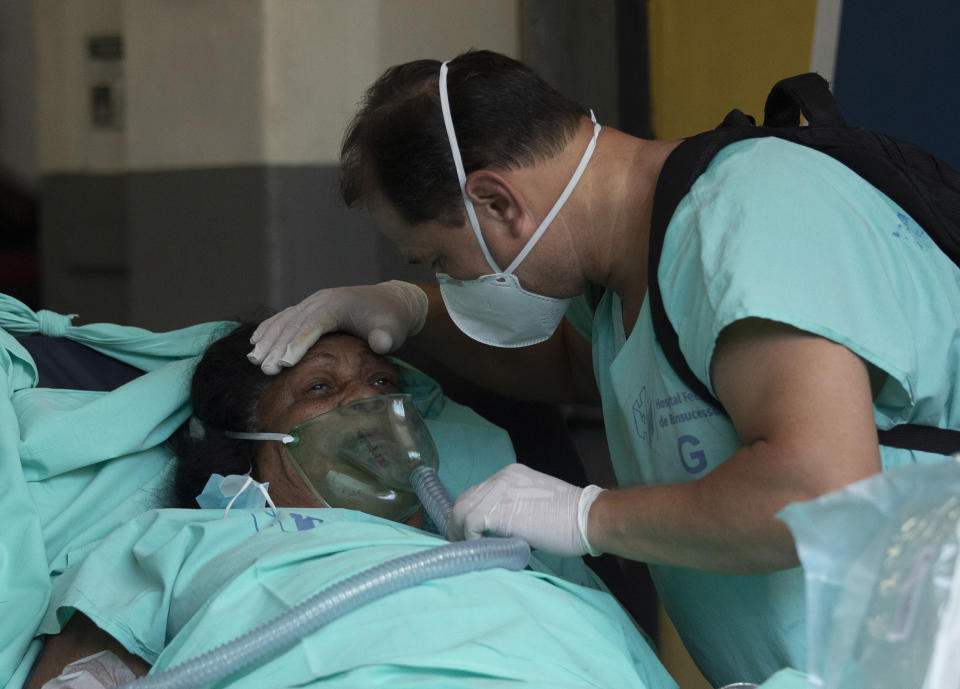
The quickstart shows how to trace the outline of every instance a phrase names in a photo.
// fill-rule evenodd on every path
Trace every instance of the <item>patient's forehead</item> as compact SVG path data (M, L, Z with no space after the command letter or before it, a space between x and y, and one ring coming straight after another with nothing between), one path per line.
M345 380L358 379L375 370L388 372L393 376L397 375L397 369L388 358L373 351L365 340L348 333L337 332L324 335L306 352L297 364L292 367L283 369L282 373L271 383L270 388L278 388L296 384L302 379L318 373L334 374Z
M318 362L325 362L333 364L344 364L349 363L353 360L359 360L380 363L389 363L386 357L376 353L371 349L365 340L348 333L335 332L324 335L305 353L300 362L291 368L295 369L301 364L306 364Z

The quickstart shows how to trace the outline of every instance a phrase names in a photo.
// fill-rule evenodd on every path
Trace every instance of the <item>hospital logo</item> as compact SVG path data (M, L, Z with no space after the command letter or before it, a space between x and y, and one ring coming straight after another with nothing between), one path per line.
M645 387L643 387L636 397L632 405L632 409L635 432L639 438L649 444L652 440L653 431L655 427L654 422L653 405Z
M920 249L925 249L927 242L927 234L918 226L913 221L909 216L902 212L897 212L898 222L896 229L892 233L893 237L913 243Z
M297 532L311 530L317 526L324 523L323 519L297 513L287 513L264 509L259 520L256 511L250 514L256 532L278 527L281 532Z

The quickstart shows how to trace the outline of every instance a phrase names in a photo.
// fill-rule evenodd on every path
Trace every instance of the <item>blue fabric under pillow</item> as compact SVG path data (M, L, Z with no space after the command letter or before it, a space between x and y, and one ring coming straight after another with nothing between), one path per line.
M96 351L84 345L62 337L53 337L41 335L35 335L16 338L29 353L37 366L39 378L37 387L100 391L112 390L141 375L142 371L132 366Z

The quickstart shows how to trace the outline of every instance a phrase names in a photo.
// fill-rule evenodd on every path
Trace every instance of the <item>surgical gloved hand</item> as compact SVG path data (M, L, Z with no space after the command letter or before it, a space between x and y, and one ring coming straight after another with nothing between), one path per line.
M598 555L587 540L587 515L595 499L603 489L592 485L585 488L580 488L520 464L514 464L504 468L488 479L464 492L456 501L453 512L451 531L454 538L471 539L478 538L486 534L505 537L518 536L526 540L531 547L563 556Z
M394 280L380 284L323 289L262 322L250 339L255 346L247 357L253 364L259 364L265 373L276 374L285 366L294 366L312 345L324 334L336 331L345 331L365 339L374 351L382 354L399 348L408 336L417 334L425 323L428 305L427 297L423 290L411 283Z

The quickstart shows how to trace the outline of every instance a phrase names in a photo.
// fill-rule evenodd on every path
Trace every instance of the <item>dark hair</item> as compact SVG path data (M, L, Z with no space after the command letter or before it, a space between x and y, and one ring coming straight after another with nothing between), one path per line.
M227 335L213 342L207 349L198 364L192 378L190 398L194 419L182 425L170 440L178 459L174 478L173 499L178 507L197 507L196 499L212 473L229 474L244 474L253 469L259 445L256 441L226 438L223 431L259 431L256 412L258 403L275 376L267 375L247 360L246 355L251 347L249 340L257 326L253 323L243 323Z
M464 214L458 181L442 115L439 94L440 61L418 60L389 68L368 90L360 108L348 128L341 149L341 192L347 205L368 201L371 193L377 189L410 225L434 219L453 226L463 222ZM523 63L490 51L469 51L449 62L447 79L451 113L466 173L485 168L506 170L524 167L558 154L576 132L586 109L557 92Z

